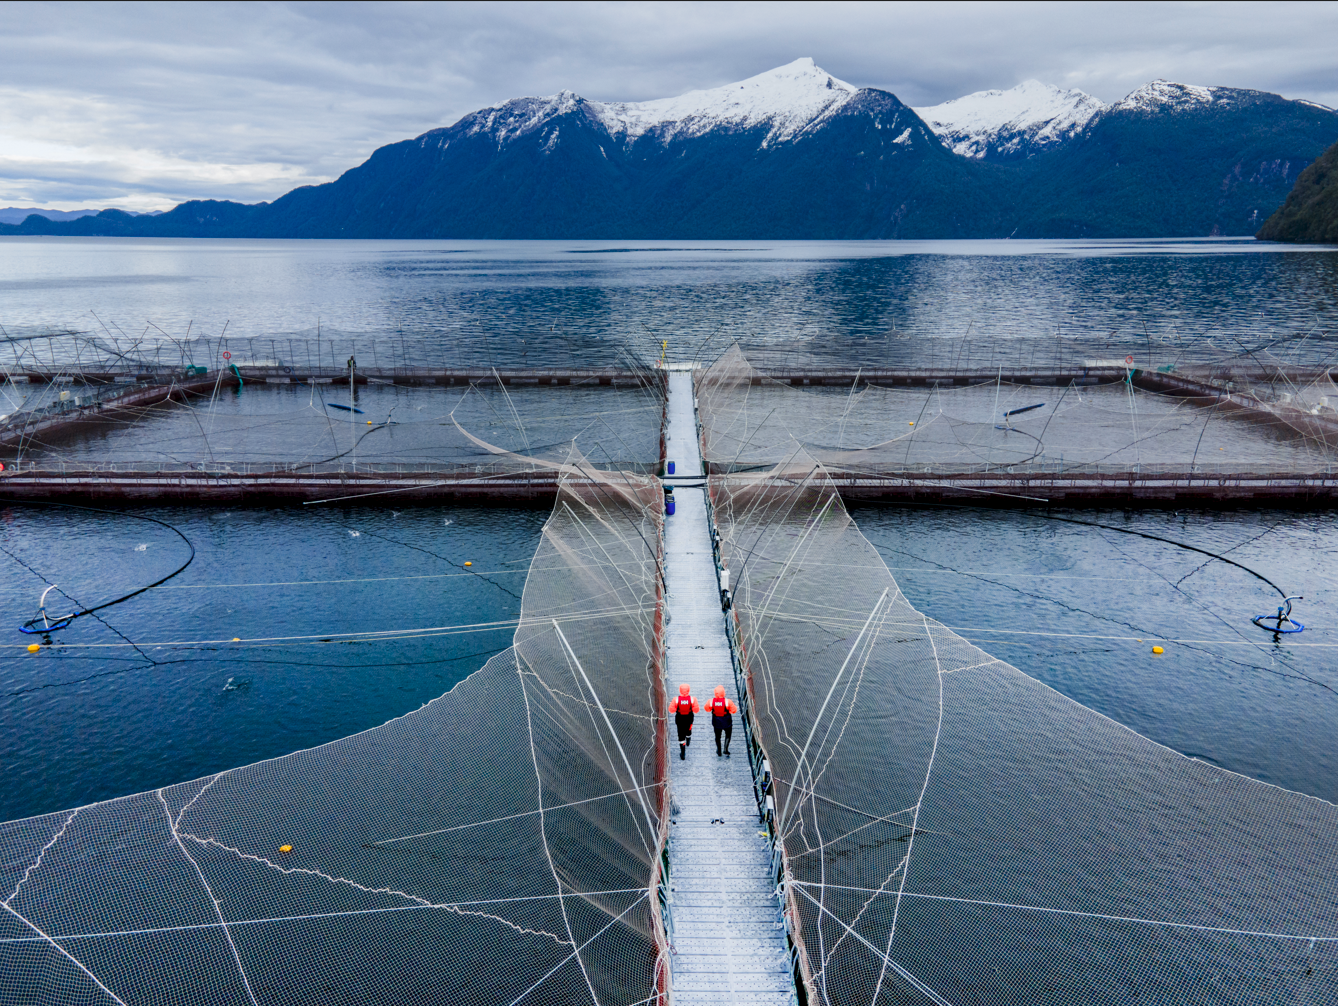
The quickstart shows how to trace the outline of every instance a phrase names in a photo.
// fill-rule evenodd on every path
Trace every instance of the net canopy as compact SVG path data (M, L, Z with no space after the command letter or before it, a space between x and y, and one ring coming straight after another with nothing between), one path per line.
M778 454L782 428L795 431L786 454L765 471L718 471L709 479L713 510L735 591L733 615L754 730L769 762L788 914L810 1003L1200 1003L1331 1002L1338 998L1338 807L1182 756L1057 693L916 610L844 507L825 464L798 436L831 415L809 408L816 396L781 388L761 400L740 359L728 357L697 378L703 441L714 462L738 453L758 429L769 430Z
M530 570L513 645L447 694L380 727L320 747L125 798L0 825L0 1001L38 1003L403 1003L453 1001L508 1003L641 1003L667 987L666 942L656 894L667 825L662 684L661 492L652 479L600 473L573 457Z
M859 370L827 387L797 387L762 374L736 346L724 355L702 377L698 401L704 425L704 456L717 472L772 467L801 449L833 470L926 473L1012 472L1239 471L1302 472L1332 471L1338 460L1338 396L1327 370L1198 370L1145 374L1114 361L1088 361L1110 365L1088 368L1089 377L1050 378L1051 386L1017 383L1000 368L993 380L954 376L952 369L918 387L874 386Z
M39 381L20 374L18 384L0 377L0 458L50 469L55 465L78 466L81 470L218 471L226 472L443 471L496 465L496 459L460 433L461 426L512 452L563 463L574 444L588 464L602 469L652 473L658 461L664 397L663 380L629 352L615 376L574 377L568 369L562 386L538 385L539 377L504 376L494 368L482 367L447 387L434 383L445 371L389 369L350 390L348 369L314 383L305 371L292 378L276 365L262 369L281 376L238 379L228 367L184 376L181 367L123 373L125 361L88 359L46 362ZM119 375L131 383L107 383Z

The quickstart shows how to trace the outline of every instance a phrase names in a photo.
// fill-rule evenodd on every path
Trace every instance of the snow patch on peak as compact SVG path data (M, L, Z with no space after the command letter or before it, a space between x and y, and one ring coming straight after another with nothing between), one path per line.
M1113 110L1138 110L1142 111L1193 108L1212 104L1216 100L1225 100L1225 93L1219 96L1215 92L1229 92L1231 89L1189 85L1158 79L1140 87L1112 106Z
M1066 90L1035 80L1028 80L1010 89L981 91L934 106L913 109L956 154L977 159L990 155L1005 156L1034 151L1064 142L1087 125L1089 121L1106 107L1100 100L1079 90Z
M722 87L688 92L677 97L632 103L589 103L611 132L630 142L650 132L656 132L664 143L676 137L693 137L718 128L746 129L762 125L771 126L763 145L790 139L831 115L857 94L859 89L827 73L805 56L786 65Z
M603 126L613 138L628 144L651 132L664 144L675 138L692 138L718 129L733 130L769 127L763 145L790 140L822 123L860 93L860 89L827 73L806 57L749 78L717 88L691 91L677 97L640 102L601 102L584 99L567 89L551 96L518 98L477 112L468 117L467 135L482 133L492 136L499 146L520 135L543 128L549 120L580 109Z
M513 99L496 106L481 109L465 119L472 119L466 131L466 135L485 133L493 135L499 146L509 140L543 126L548 120L571 112L583 104L583 98L571 91L565 89L554 95L543 97L525 97Z

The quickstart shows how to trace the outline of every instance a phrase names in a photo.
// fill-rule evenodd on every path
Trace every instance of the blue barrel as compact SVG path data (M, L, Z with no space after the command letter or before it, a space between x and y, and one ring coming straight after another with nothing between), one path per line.
M675 499L671 496L666 497L665 509L666 515L674 515L675 511Z
M675 462L669 461L667 464L667 475L675 475Z

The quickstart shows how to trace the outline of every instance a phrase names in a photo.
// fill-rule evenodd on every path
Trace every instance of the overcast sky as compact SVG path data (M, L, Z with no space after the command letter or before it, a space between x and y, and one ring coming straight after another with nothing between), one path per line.
M4 3L0 12L0 206L166 208L188 198L273 199L297 185L325 181L360 163L377 147L453 122L472 110L523 95L546 95L565 88L601 100L644 100L715 87L809 55L829 73L857 85L884 88L916 107L990 88L1007 88L1029 78L1084 90L1109 103L1155 77L1189 83L1255 88L1338 107L1338 3L1001 4L997 3L475 3L439 4L397 3Z

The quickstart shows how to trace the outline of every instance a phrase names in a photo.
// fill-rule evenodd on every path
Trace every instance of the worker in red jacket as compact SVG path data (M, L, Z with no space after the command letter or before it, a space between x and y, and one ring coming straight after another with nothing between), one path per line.
M686 683L680 685L680 693L670 704L670 711L674 713L680 748L680 759L685 760L687 747L690 743L692 726L695 713L700 711L699 703L690 693L690 686Z
M738 709L737 705L726 697L725 687L717 686L714 691L714 697L707 706L711 713L718 757L722 755L721 742L722 731L724 735L723 756L729 756L729 744L732 734L733 723L732 714L737 713Z

